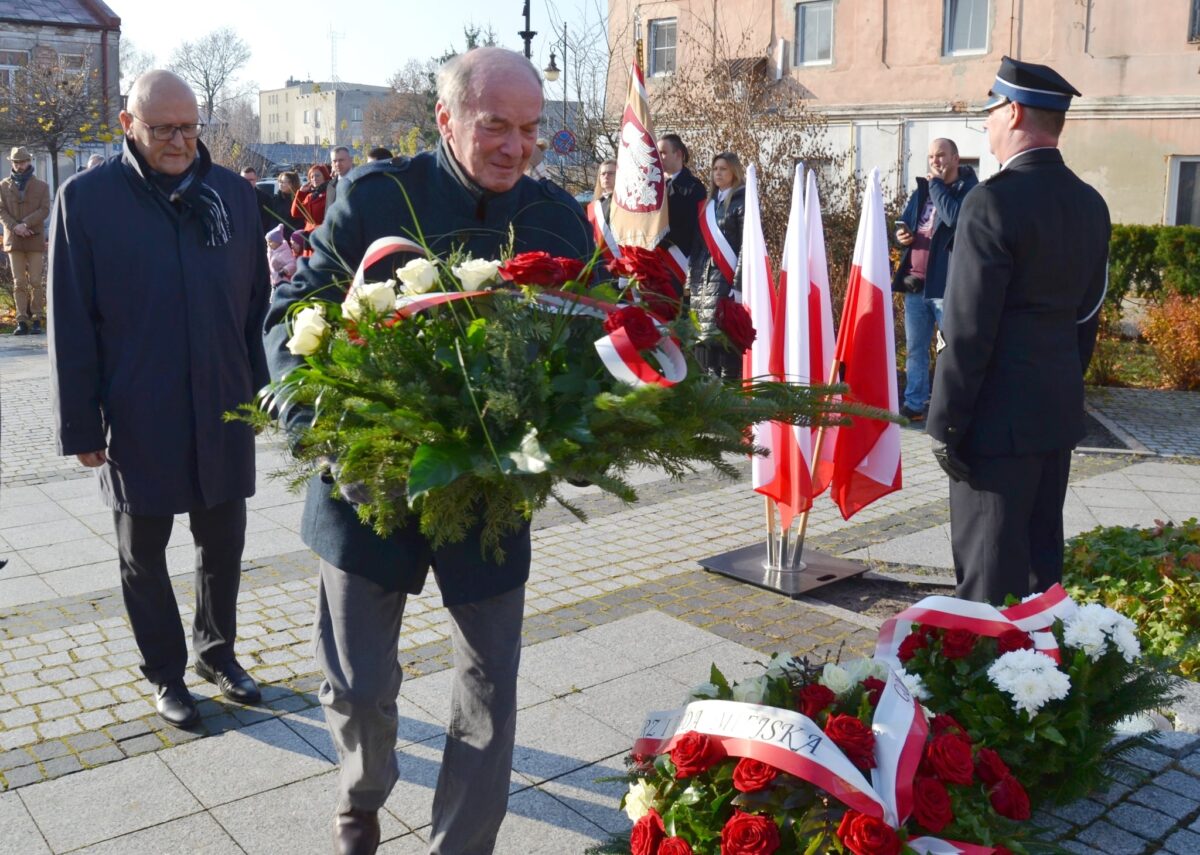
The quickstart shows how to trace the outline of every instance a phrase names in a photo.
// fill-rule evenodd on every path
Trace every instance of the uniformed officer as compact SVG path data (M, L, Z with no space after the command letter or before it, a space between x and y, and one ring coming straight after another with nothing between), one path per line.
M1063 556L1062 510L1068 481L1071 451L1084 434L1083 378L1092 354L1105 290L1110 220L1104 199L1065 165L1057 146L1072 96L1081 95L1053 69L1004 57L985 108L989 144L1003 168L965 197L960 213L944 306L945 349L939 358L927 429L934 441L934 455L950 478L951 536L959 597L1000 604L1006 596L1040 592L1061 579Z
M528 524L503 540L504 562L483 561L477 531L462 541L434 549L414 523L383 539L359 522L351 495L333 499L329 486L316 477L309 488L302 526L302 538L321 557L315 648L325 679L319 695L341 764L334 850L342 855L375 853L380 837L378 813L396 783L397 696L402 676L396 653L407 594L419 593L431 566L450 617L455 670L446 743L433 800L429 855L490 854L506 810L516 723L516 683L526 582L531 550ZM344 178L336 203L312 236L313 256L301 263L291 282L279 285L267 319L267 353L276 380L300 361L286 349L288 307L332 287L345 288L348 276L377 237L423 235L433 252L443 257L460 247L476 258L499 258L511 240L515 252L537 250L586 260L593 253L591 230L576 200L548 180L536 181L523 175L535 145L542 108L541 77L524 56L501 48L478 48L445 63L438 74L436 118L441 137L437 151L363 165ZM388 279L409 257L393 255L366 271L369 280Z

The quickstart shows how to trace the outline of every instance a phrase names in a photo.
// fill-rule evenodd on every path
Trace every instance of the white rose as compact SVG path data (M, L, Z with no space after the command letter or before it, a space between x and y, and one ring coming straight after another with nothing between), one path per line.
M624 810L631 821L635 823L648 813L650 809L654 807L658 793L656 787L645 779L639 778L636 784L629 784L629 791L626 796Z
M848 691L854 685L848 671L835 663L827 663L818 682L840 696Z
M396 296L394 279L383 282L369 282L352 287L347 294L342 307L343 314L356 322L360 320L363 313L363 306L368 306L376 313L382 313L390 311L394 305Z
M324 310L322 306L309 306L298 312L292 320L293 334L285 345L293 355L306 356L313 354L318 350L325 334L330 327L324 316Z
M422 294L431 290L437 279L437 268L435 264L424 258L417 258L410 261L396 273L404 284L406 292L412 294Z
M738 702L754 704L763 704L766 700L770 685L770 679L765 676L761 676L756 678L744 680L732 687L732 699Z
M495 260L479 259L470 258L451 270L459 279L464 291L477 291L485 284L495 279L501 262Z

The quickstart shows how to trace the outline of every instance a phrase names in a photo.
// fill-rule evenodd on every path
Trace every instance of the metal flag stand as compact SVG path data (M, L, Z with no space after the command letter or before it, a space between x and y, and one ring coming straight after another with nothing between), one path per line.
M765 545L760 543L701 559L699 563L707 570L785 595L795 599L823 586L867 572L869 567L863 563L840 558L813 550L803 551L811 507L799 514L799 524L794 543L791 536L792 525L781 529L777 526L773 499L764 496L767 534ZM818 429L813 451L813 475L818 464L826 433L825 425ZM837 377L840 363L835 359L828 377Z

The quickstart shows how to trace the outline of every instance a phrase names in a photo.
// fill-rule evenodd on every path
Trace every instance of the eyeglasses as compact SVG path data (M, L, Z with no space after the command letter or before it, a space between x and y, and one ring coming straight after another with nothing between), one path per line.
M168 141L174 138L175 133L179 132L183 139L188 140L197 139L206 125L202 123L170 124L151 125L135 115L130 114L135 119L145 125L150 131L153 138L158 141Z

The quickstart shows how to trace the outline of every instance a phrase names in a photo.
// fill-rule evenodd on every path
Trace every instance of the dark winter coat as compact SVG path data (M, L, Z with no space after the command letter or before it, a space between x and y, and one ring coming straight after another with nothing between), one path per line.
M246 424L224 422L224 414L250 401L268 379L260 332L270 289L256 196L243 177L212 163L200 144L202 180L220 196L229 214L232 237L224 246L207 247L202 222L189 211L181 212L144 178L130 152L69 178L58 192L51 227L48 318L52 397L59 452L65 456L107 449L108 462L98 469L102 498L113 509L136 514L173 514L250 496L255 488L254 431Z
M371 242L383 236L415 236L414 212L429 247L442 258L459 245L476 258L500 258L513 233L515 253L540 250L566 257L589 258L594 250L591 228L577 202L553 182L522 177L513 189L497 195L471 184L443 146L436 152L361 165L341 180L337 203L312 237L313 255L301 261L293 279L277 287L267 321L267 351L273 377L277 380L302 361L285 348L289 335L284 319L293 303L326 291L331 284L344 290L350 275L341 262L357 267ZM332 497L329 486L315 476L309 486L301 533L306 543L322 558L346 572L366 577L389 590L419 593L432 565L446 605L485 600L523 584L528 577L531 547L528 525L501 542L507 559L499 564L484 560L477 535L469 534L466 540L434 550L413 523L382 539L358 520L353 505ZM368 281L388 279L413 256L400 253L388 257L366 271ZM304 414L291 414L289 428L303 422Z
M700 336L702 340L713 338L719 335L715 319L716 306L720 298L729 296L733 290L740 289L740 257L745 209L745 186L735 187L728 195L724 204L718 207L716 215L718 226L732 249L739 257L739 264L735 271L735 282L729 282L713 260L702 234L698 231L690 258L690 267L688 283L691 309L696 313L700 328Z
M917 190L910 196L902 218L910 233L916 234L921 213L928 199L932 198L936 211L937 221L931 240L923 296L928 299L939 299L944 297L957 220L961 205L968 192L979 183L973 167L963 165L959 167L958 178L948 186L939 177L930 181L923 177L916 178ZM892 283L893 291L901 292L900 282L911 270L911 244L904 249Z
M667 194L669 223L668 240L688 256L702 243L698 228L699 206L705 201L706 193L705 186L687 167L683 167L677 175L669 182Z

